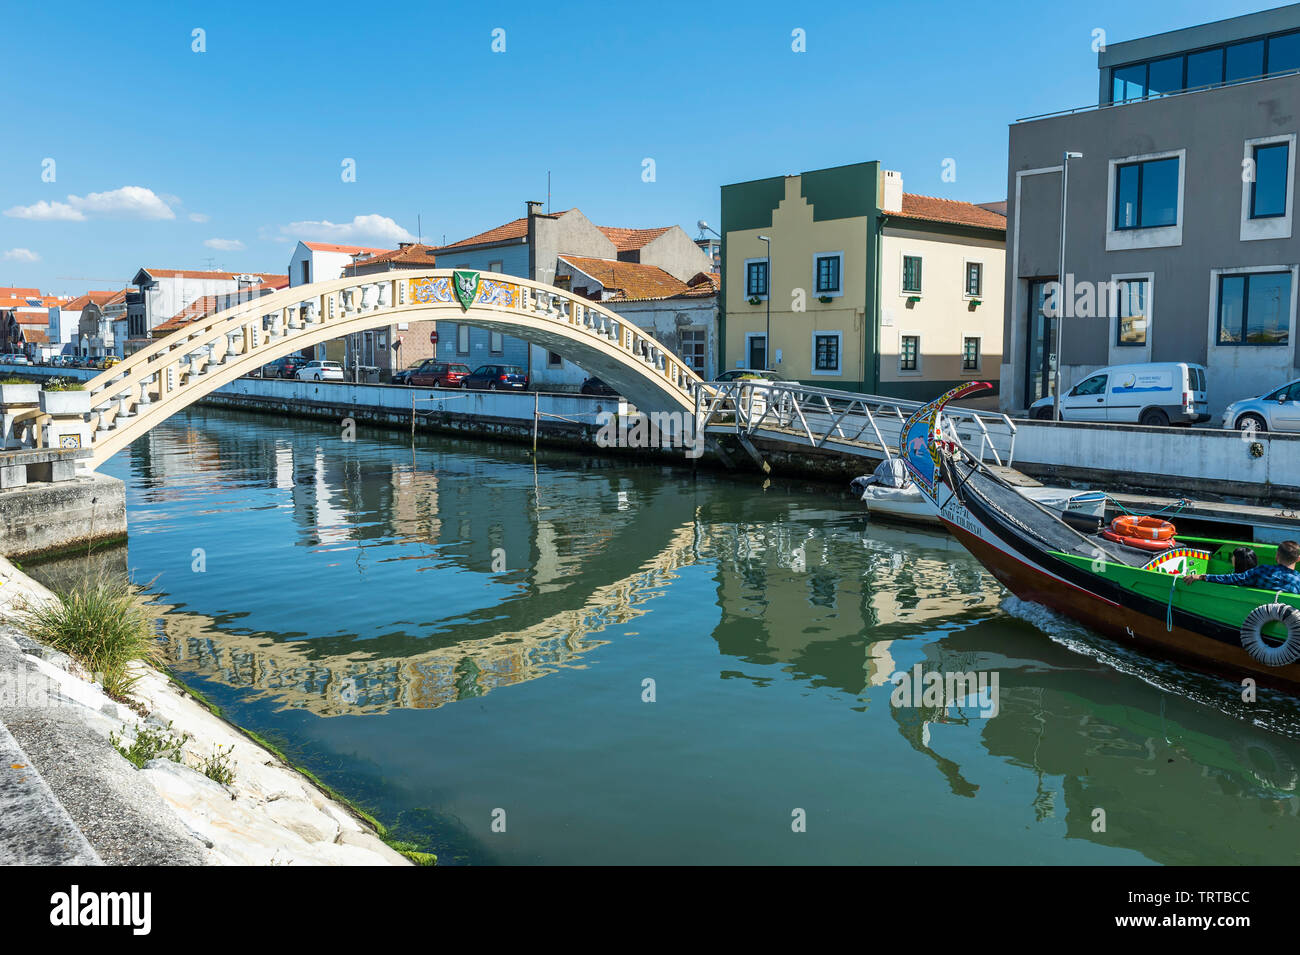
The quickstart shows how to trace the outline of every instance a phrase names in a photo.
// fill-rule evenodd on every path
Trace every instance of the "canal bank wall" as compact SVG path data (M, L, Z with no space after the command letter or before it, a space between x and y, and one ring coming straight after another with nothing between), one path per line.
M23 606L57 599L47 589L0 558L0 812L0 864L151 865L408 865L408 859L385 844L368 824L152 667L140 664L130 706L110 697L75 660L32 639L23 629ZM178 759L154 757L137 769L114 745L128 746L145 732L183 740ZM221 784L196 768L213 758L231 770L234 778Z
M811 447L806 443L755 437L749 442L757 457L734 436L714 430L699 457L686 457L681 449L607 447L597 443L601 414L627 410L617 398L566 394L486 392L353 383L241 378L208 395L201 404L252 412L335 421L342 426L345 420L399 430L442 433L532 443L535 429L539 444L730 470L758 470L760 457L772 474L841 483L873 470L880 458ZM1015 420L1014 468L1046 484L1082 486L1106 491L1235 500L1270 506L1300 504L1300 434L1266 433L1245 437L1239 432L1205 428L1144 427L1139 425ZM88 379L98 373L91 369L57 370L23 366L0 366L0 372Z

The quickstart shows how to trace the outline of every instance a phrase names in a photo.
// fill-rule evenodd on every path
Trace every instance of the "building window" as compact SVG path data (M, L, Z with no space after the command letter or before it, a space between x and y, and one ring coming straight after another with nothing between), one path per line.
M680 333L681 349L681 358L688 366L698 374L703 375L705 371L706 351L706 331L702 329L685 329Z
M1119 165L1116 169L1115 184L1114 230L1172 226L1177 224L1180 158L1173 157Z
M746 260L745 266L746 272L746 296L751 297L759 297L768 295L769 277L769 269L767 260Z
M1289 341L1292 272L1275 272L1225 274L1220 276L1218 294L1218 345L1287 345Z
M302 284L310 284L310 260L306 260L301 263L302 269L301 267Z
M489 349L491 354L495 355L499 355L503 354L503 336L500 332L491 331L489 334Z
M548 368L557 368L561 367L563 360L559 354L548 351L547 358L547 364Z
M1116 294L1116 345L1143 347L1147 344L1150 312L1149 293L1149 281L1145 279L1126 279L1115 282Z
M1300 69L1300 32L1293 32L1249 39L1226 46L1217 46L1188 53L1114 67L1112 71L1111 102L1119 103L1159 96L1184 90L1244 81L1267 75L1275 75Z
M817 295L837 295L841 293L841 276L842 256L841 252L832 254L820 254L814 257L815 275L815 291Z
M457 332L456 340L457 344L457 353L463 355L468 355L470 351L470 329L468 325L460 324L456 326Z
M919 294L922 290L922 260L920 256L912 256L904 255L903 259L902 274L902 291L906 293Z
M488 269L489 272L499 273L503 272L503 261L495 261L489 262Z
M839 332L834 333L815 333L813 337L814 357L813 372L827 374L838 374L840 370L840 356L841 336Z
M962 367L963 372L978 372L980 368L981 339L977 336L965 336L963 340Z
M982 295L982 263L974 262L967 262L965 268L966 272L965 279L965 292L966 296L974 298Z
M1254 178L1251 187L1250 218L1271 218L1285 216L1287 207L1287 188L1289 161L1289 142L1280 142L1254 146L1253 165Z
M919 370L919 335L902 335L900 341L899 370L903 372L914 372Z

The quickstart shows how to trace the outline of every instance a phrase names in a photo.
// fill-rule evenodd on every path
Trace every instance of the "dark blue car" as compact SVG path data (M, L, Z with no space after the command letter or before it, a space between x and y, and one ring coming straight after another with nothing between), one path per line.
M480 366L461 380L462 387L469 389L486 390L514 390L521 391L527 389L529 379L523 369L516 366L491 364Z

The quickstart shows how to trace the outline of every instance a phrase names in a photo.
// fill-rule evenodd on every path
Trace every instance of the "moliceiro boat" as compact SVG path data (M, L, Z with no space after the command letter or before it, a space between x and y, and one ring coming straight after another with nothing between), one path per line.
M975 381L961 385L916 411L903 425L898 447L914 485L939 520L1003 585L1020 598L1042 604L1124 644L1207 672L1300 693L1300 595L1187 579L1185 575L1233 573L1233 551L1243 547L1254 551L1260 565L1276 562L1276 545L1184 536L1166 522L1146 517L1130 517L1094 534L1078 530L1059 514L1017 490L967 452L942 419L945 404L991 386Z

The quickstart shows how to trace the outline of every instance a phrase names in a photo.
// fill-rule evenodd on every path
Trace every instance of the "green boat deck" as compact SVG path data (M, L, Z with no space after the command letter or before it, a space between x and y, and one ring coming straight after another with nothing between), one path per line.
M1248 615L1260 605L1277 602L1286 603L1300 609L1300 595L1236 585L1187 580L1180 576L1158 569L1147 569L1053 551L1055 556L1083 570L1106 579L1131 592L1169 605L1171 598L1174 608L1239 629ZM1175 539L1180 547L1210 553L1208 558L1188 556L1182 573L1233 574L1232 552L1239 546L1253 549L1260 565L1276 563L1277 544L1234 541L1178 535ZM1263 634L1281 641L1285 636L1285 629L1280 623L1265 625Z

